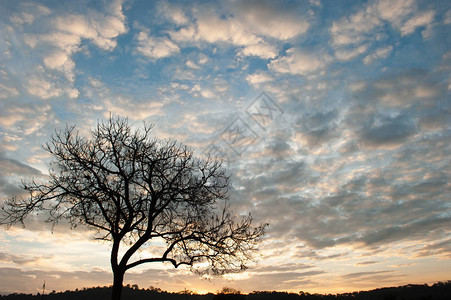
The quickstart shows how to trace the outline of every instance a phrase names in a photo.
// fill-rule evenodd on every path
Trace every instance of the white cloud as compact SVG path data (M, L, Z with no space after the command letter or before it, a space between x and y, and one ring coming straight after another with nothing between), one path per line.
M164 37L155 37L151 36L146 32L143 31L138 34L137 38L138 40L138 44L137 51L148 58L157 59L168 57L173 55L179 52L180 48L173 42L169 39Z
M282 57L277 58L273 60L268 64L268 68L273 71L281 73L287 73L295 75L307 75L313 72L317 72L325 68L326 64L326 57L320 57L316 55L299 50L299 49L292 48L287 51L287 55Z
M200 69L199 65L198 65L194 62L192 60L188 60L185 64L186 64L186 66L192 69Z
M264 59L268 59L273 58L277 56L277 50L274 46L266 44L255 44L257 45L253 45L247 46L239 52L241 53L245 56L256 56L260 57Z
M27 92L31 94L32 95L45 99L61 96L63 94L63 90L61 88L57 87L55 83L46 79L37 77L33 77L28 80L28 81L26 85Z
M4 106L0 116L0 125L6 129L13 132L20 131L25 135L29 135L34 133L43 127L54 118L51 106L48 104L38 104L18 105L11 102Z
M307 12L305 8L294 6L285 8L283 4L279 2L269 1L259 1L238 1L236 5L232 9L236 17L242 25L248 31L261 36L274 38L280 40L285 40L290 39L305 33L309 27L309 23L303 13Z
M414 0L379 0L368 4L356 12L333 23L330 29L332 43L335 47L337 57L341 60L353 59L367 50L350 52L342 47L360 45L374 41L378 28L387 23L400 32L401 36L405 36L411 34L419 27L427 27L423 34L425 38L431 36L431 25L434 19L435 12L431 10L424 12L419 10ZM369 55L366 64L370 64L373 60L379 57ZM380 56L386 53L379 53ZM363 48L358 49L363 50Z
M272 77L266 72L261 71L253 74L248 75L246 78L247 81L253 85L254 85L270 81L272 80Z
M7 86L0 83L0 97L1 99L5 99L11 97L13 97L19 95L19 93L17 89L16 88Z
M105 12L91 11L86 15L70 15L57 18L55 24L59 31L70 33L85 39L90 39L96 45L102 49L107 50L111 50L117 46L117 41L114 39L127 31L125 24L125 17L122 11L122 1L116 0L106 7Z
M117 116L127 117L133 120L143 120L151 116L158 115L162 115L162 108L164 104L163 102L157 102L153 101L143 102L133 101L135 100L122 96L117 96L112 99L104 99L105 110L104 115L105 118L109 117L110 113Z
M18 96L19 92L11 80L9 74L5 71L0 69L0 99L6 99L12 97Z
M448 10L445 15L444 18L443 24L444 23L446 25L451 24L451 10Z
M67 79L72 82L75 80L75 75L73 71L75 67L75 63L64 51L58 50L44 58L44 63L48 68L57 70L65 74Z
M45 6L34 3L24 3L22 7L23 11L13 14L10 18L10 20L14 25L19 26L25 24L32 24L35 20L37 17L46 16L50 14L51 14L51 10Z
M201 53L200 52L198 59L198 63L202 65L208 62L209 61L209 57Z
M333 22L330 31L332 39L333 44L336 46L354 44L358 44L365 40L366 36L367 35L372 32L375 27L381 24L381 22L378 17L373 7L368 7L348 17L345 17L336 22Z
M189 20L183 9L179 6L173 5L167 1L161 1L158 6L158 11L162 14L168 19L176 24L181 25L186 24Z
M436 87L430 86L426 84L419 84L413 89L413 93L414 97L424 99L428 99L434 97L436 97L440 92Z
M203 89L199 92L201 92L202 97L207 98L215 98L215 96L214 92L210 91L212 90L207 89Z
M403 74L395 77L391 77L375 81L372 85L372 95L387 107L395 107L410 106L415 103L421 103L425 105L431 100L439 96L442 90L435 84L427 83L424 74L416 74L419 70L412 70L411 73Z
M172 40L176 41L177 42L194 42L195 37L196 33L196 29L194 25L189 25L191 26L181 28L177 31L170 31L169 34Z
M60 48L69 55L79 50L81 39L87 39L92 41L95 45L104 50L110 51L116 47L117 43L116 38L127 31L125 24L125 17L122 12L122 6L121 1L114 1L106 8L106 12L90 11L86 15L68 14L63 16L59 16L51 20L55 27L55 33L41 36L37 36L38 40L50 43Z
M390 45L391 46L384 47L377 49L372 53L366 56L363 60L364 64L368 65L373 63L375 61L382 58L386 58L391 52L393 49L394 48Z
M78 110L80 114L84 114L87 118L87 122L85 122L91 126L95 126L94 122L95 120L90 116L85 114L87 109L91 112L102 112L105 118L109 117L110 113L117 116L127 117L133 120L143 120L151 116L164 114L162 110L165 102L163 101L152 99L137 99L132 97L114 93L110 89L105 83L98 79L94 78L89 78L89 86L85 86L84 94L90 99L97 99L84 105L78 105L73 106L72 110Z
M350 49L342 49L336 50L335 54L337 58L341 61L347 61L352 59L366 52L368 45L364 44L365 45L361 45L358 47Z
M27 78L25 83L24 81L24 86L27 92L32 95L38 97L42 99L46 99L58 97L65 95L72 99L77 98L80 92L70 84L60 80L57 76L46 73L43 67L39 67L35 70L38 73Z
M276 57L278 50L268 42L275 39L282 41L288 40L294 38L307 32L309 25L307 18L302 13L304 8L298 7L297 5L287 8L280 4L270 1L240 1L226 4L222 11L208 8L200 8L193 11L195 21L191 24L174 31L168 33L175 42L189 42L226 43L236 46L243 47L238 53L245 56L258 56L264 59L272 58Z
M86 14L74 14L56 11L51 11L47 8L38 5L24 4L22 9L27 12L32 8L34 12L33 18L24 18L26 13L15 15L12 21L16 24L28 23L38 29L32 33L25 31L22 36L25 44L34 49L35 53L41 54L43 64L46 68L63 74L68 83L62 83L60 79L55 77L55 73L44 74L48 71L40 67L40 72L43 73L42 78L29 78L26 84L26 88L29 93L44 99L66 95L71 98L76 98L79 92L72 86L75 79L75 64L72 55L81 50L81 40L88 40L98 47L106 51L110 51L116 47L117 43L116 38L127 31L125 24L125 17L122 12L122 1L115 0L104 7L104 11L88 10ZM47 28L52 27L44 33L38 33L40 28Z
M363 91L366 87L367 89L367 82L365 81L359 81L351 83L350 83L348 87L352 92L356 92Z
M33 22L35 18L33 14L23 12L20 14L16 14L10 17L10 21L16 25L20 25L33 23Z
M427 26L428 25L432 23L435 14L434 11L428 11L421 14L419 14L407 20L400 28L401 35L408 35L412 33L419 27Z
M398 27L402 24L406 17L414 11L415 7L415 0L381 0L372 5L377 9L380 16L380 18L388 21L392 24Z
M246 30L239 21L233 18L223 19L213 13L210 13L198 19L197 24L197 31L195 37L196 40L203 40L209 42L209 43L226 42L241 46L257 44L262 40L255 34Z
M199 41L205 41L211 43L223 42L232 44L236 46L245 46L239 53L246 56L258 56L265 59L272 58L277 55L277 49L272 45L263 42L263 38L258 35L247 27L239 20L235 18L223 19L213 13L209 15L201 18L197 22L196 29L186 29L177 34L173 34L173 37L186 40L193 39Z
M212 90L208 88L202 87L198 84L196 84L191 88L190 93L195 97L202 97L207 98L209 99L214 98L217 96Z

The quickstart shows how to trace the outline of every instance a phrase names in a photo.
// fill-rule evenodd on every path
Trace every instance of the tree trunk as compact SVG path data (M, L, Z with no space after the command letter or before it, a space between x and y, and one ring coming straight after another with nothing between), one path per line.
M114 300L120 300L121 298L122 291L123 287L123 281L125 272L122 270L118 268L119 269L113 270L113 282L112 295L111 299Z

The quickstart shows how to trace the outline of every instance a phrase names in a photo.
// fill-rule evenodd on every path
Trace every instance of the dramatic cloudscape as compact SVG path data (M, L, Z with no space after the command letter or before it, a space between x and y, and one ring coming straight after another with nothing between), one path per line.
M256 223L268 222L270 226L261 246L258 262L247 272L209 280L165 264L148 264L127 274L124 282L146 287L153 286L170 291L188 289L199 292L216 291L227 285L245 292L256 290L278 290L334 293L413 283L431 283L451 278L451 2L445 0L311 1L152 1L136 0L114 1L24 1L0 0L0 200L25 194L19 187L20 180L45 179L51 159L42 147L55 131L75 124L82 134L111 115L126 117L138 128L145 122L154 124L153 135L160 138L174 138L188 145L199 155L210 153L223 158L231 177L230 201L235 214L252 214ZM62 290L113 284L109 263L109 244L93 241L89 232L69 229L63 224L52 228L36 215L27 222L26 227L0 228L0 292L38 292L45 280L47 290Z

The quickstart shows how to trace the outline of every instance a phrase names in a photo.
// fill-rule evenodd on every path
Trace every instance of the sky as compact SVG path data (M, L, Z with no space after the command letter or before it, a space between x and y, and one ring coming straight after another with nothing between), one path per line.
M210 153L222 158L231 175L230 204L236 214L252 213L256 224L269 222L268 231L262 242L257 262L246 272L208 280L165 264L147 264L126 274L125 283L174 291L187 289L201 293L220 290L226 285L245 292L268 290L338 293L414 283L432 283L451 279L451 23L451 2L446 0L308 1L169 1L126 0L122 1L24 1L0 0L0 201L23 194L19 180L45 179L52 158L41 147L58 130L74 124L83 135L111 114L128 118L138 129L145 122L154 124L153 135L159 138L173 138L191 147L198 157ZM70 231L64 224L52 228L34 215L23 227L0 228L0 292L37 293L45 280L47 290L63 290L113 284L109 263L109 244L94 241L90 232L79 230Z

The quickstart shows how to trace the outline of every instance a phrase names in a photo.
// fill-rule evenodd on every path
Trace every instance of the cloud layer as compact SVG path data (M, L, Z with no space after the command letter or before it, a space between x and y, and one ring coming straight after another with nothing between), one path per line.
M446 1L378 0L355 2L349 5L327 1L219 1L212 3L163 1L116 1L101 3L86 1L85 5L51 3L47 1L8 2L0 12L0 168L0 192L2 199L21 195L20 179L44 178L51 159L41 146L54 132L67 124L76 124L82 135L111 114L127 117L139 127L143 121L155 123L154 134L162 138L175 138L192 147L197 154L213 151L222 157L232 176L230 199L233 209L240 214L251 212L257 222L267 222L271 225L262 245L260 263L247 272L210 282L163 265L138 270L127 277L128 282L176 291L186 288L202 291L216 291L227 285L246 291L263 289L320 292L344 292L390 285L448 280L450 275L451 175L451 37L451 6ZM37 292L27 282L39 287L44 279L57 290L109 284L108 245L95 244L84 233L72 232L68 240L64 225L52 232L34 216L26 229L0 230L0 292ZM232 126L239 126L248 142L244 147L234 144L227 134ZM73 250L90 249L91 255L79 255L63 245L62 240L74 241Z

